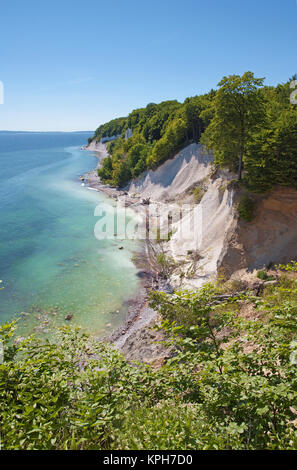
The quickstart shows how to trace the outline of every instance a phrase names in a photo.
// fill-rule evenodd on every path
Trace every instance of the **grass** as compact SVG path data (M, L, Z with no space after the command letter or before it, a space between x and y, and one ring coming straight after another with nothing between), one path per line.
M197 204L199 204L201 201L205 193L205 191L201 186L197 186L193 189L192 194L194 198L194 202Z

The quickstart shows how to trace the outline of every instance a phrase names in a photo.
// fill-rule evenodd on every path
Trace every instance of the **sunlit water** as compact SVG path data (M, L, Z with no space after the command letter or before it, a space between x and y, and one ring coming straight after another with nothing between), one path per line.
M65 324L65 315L73 315L71 322L80 325L90 332L101 335L108 333L122 322L126 312L125 301L136 293L138 286L137 270L132 261L133 253L141 248L132 241L97 240L94 236L94 226L98 219L94 215L95 206L109 201L106 197L81 185L78 177L96 166L97 159L93 153L80 150L80 146L86 143L87 133L63 134L40 134L0 133L0 278L4 287L0 294L0 323L20 316L20 333L25 334L33 331L47 334L52 326Z

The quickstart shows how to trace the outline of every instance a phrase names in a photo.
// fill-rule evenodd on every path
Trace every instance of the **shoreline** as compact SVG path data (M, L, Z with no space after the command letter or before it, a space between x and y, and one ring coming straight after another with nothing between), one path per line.
M145 240L143 248L138 254L136 258L133 262L139 270L137 274L139 278L140 286L137 293L125 301L123 305L127 305L127 312L126 317L121 324L108 336L104 338L118 349L122 351L128 339L135 333L143 330L150 325L152 321L156 320L157 312L150 308L148 302L148 295L149 291L156 288L160 281L157 270L152 264L149 254L150 248ZM103 193L107 196L121 202L121 198L125 198L125 206L130 208L139 215L143 215L144 208L140 201L142 198L129 196L126 191L102 184L96 172L100 166L101 162L107 155L107 151L104 144L96 144L93 149L86 146L81 148L84 150L94 152L98 158L98 162L95 169L81 176L80 180L84 182L87 188Z

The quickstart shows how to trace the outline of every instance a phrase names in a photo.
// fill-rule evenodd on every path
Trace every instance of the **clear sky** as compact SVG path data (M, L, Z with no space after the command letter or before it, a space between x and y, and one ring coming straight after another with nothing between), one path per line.
M134 108L144 106L148 103L172 99L183 101L186 97L195 95L215 87L222 76L251 70L258 76L267 78L266 85L285 81L297 71L297 5L296 0L103 0L2 0L0 7L0 79L4 84L4 104L0 105L0 129L15 130L93 130L100 124L113 118L128 114Z

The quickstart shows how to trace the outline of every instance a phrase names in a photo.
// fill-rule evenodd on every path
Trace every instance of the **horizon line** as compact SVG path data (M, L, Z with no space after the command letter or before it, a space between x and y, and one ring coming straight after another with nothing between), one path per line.
M64 130L65 131L57 130L45 130L41 131L35 130L7 130L3 129L5 130L0 130L0 133L93 133L96 131L94 130L74 130L70 131Z

